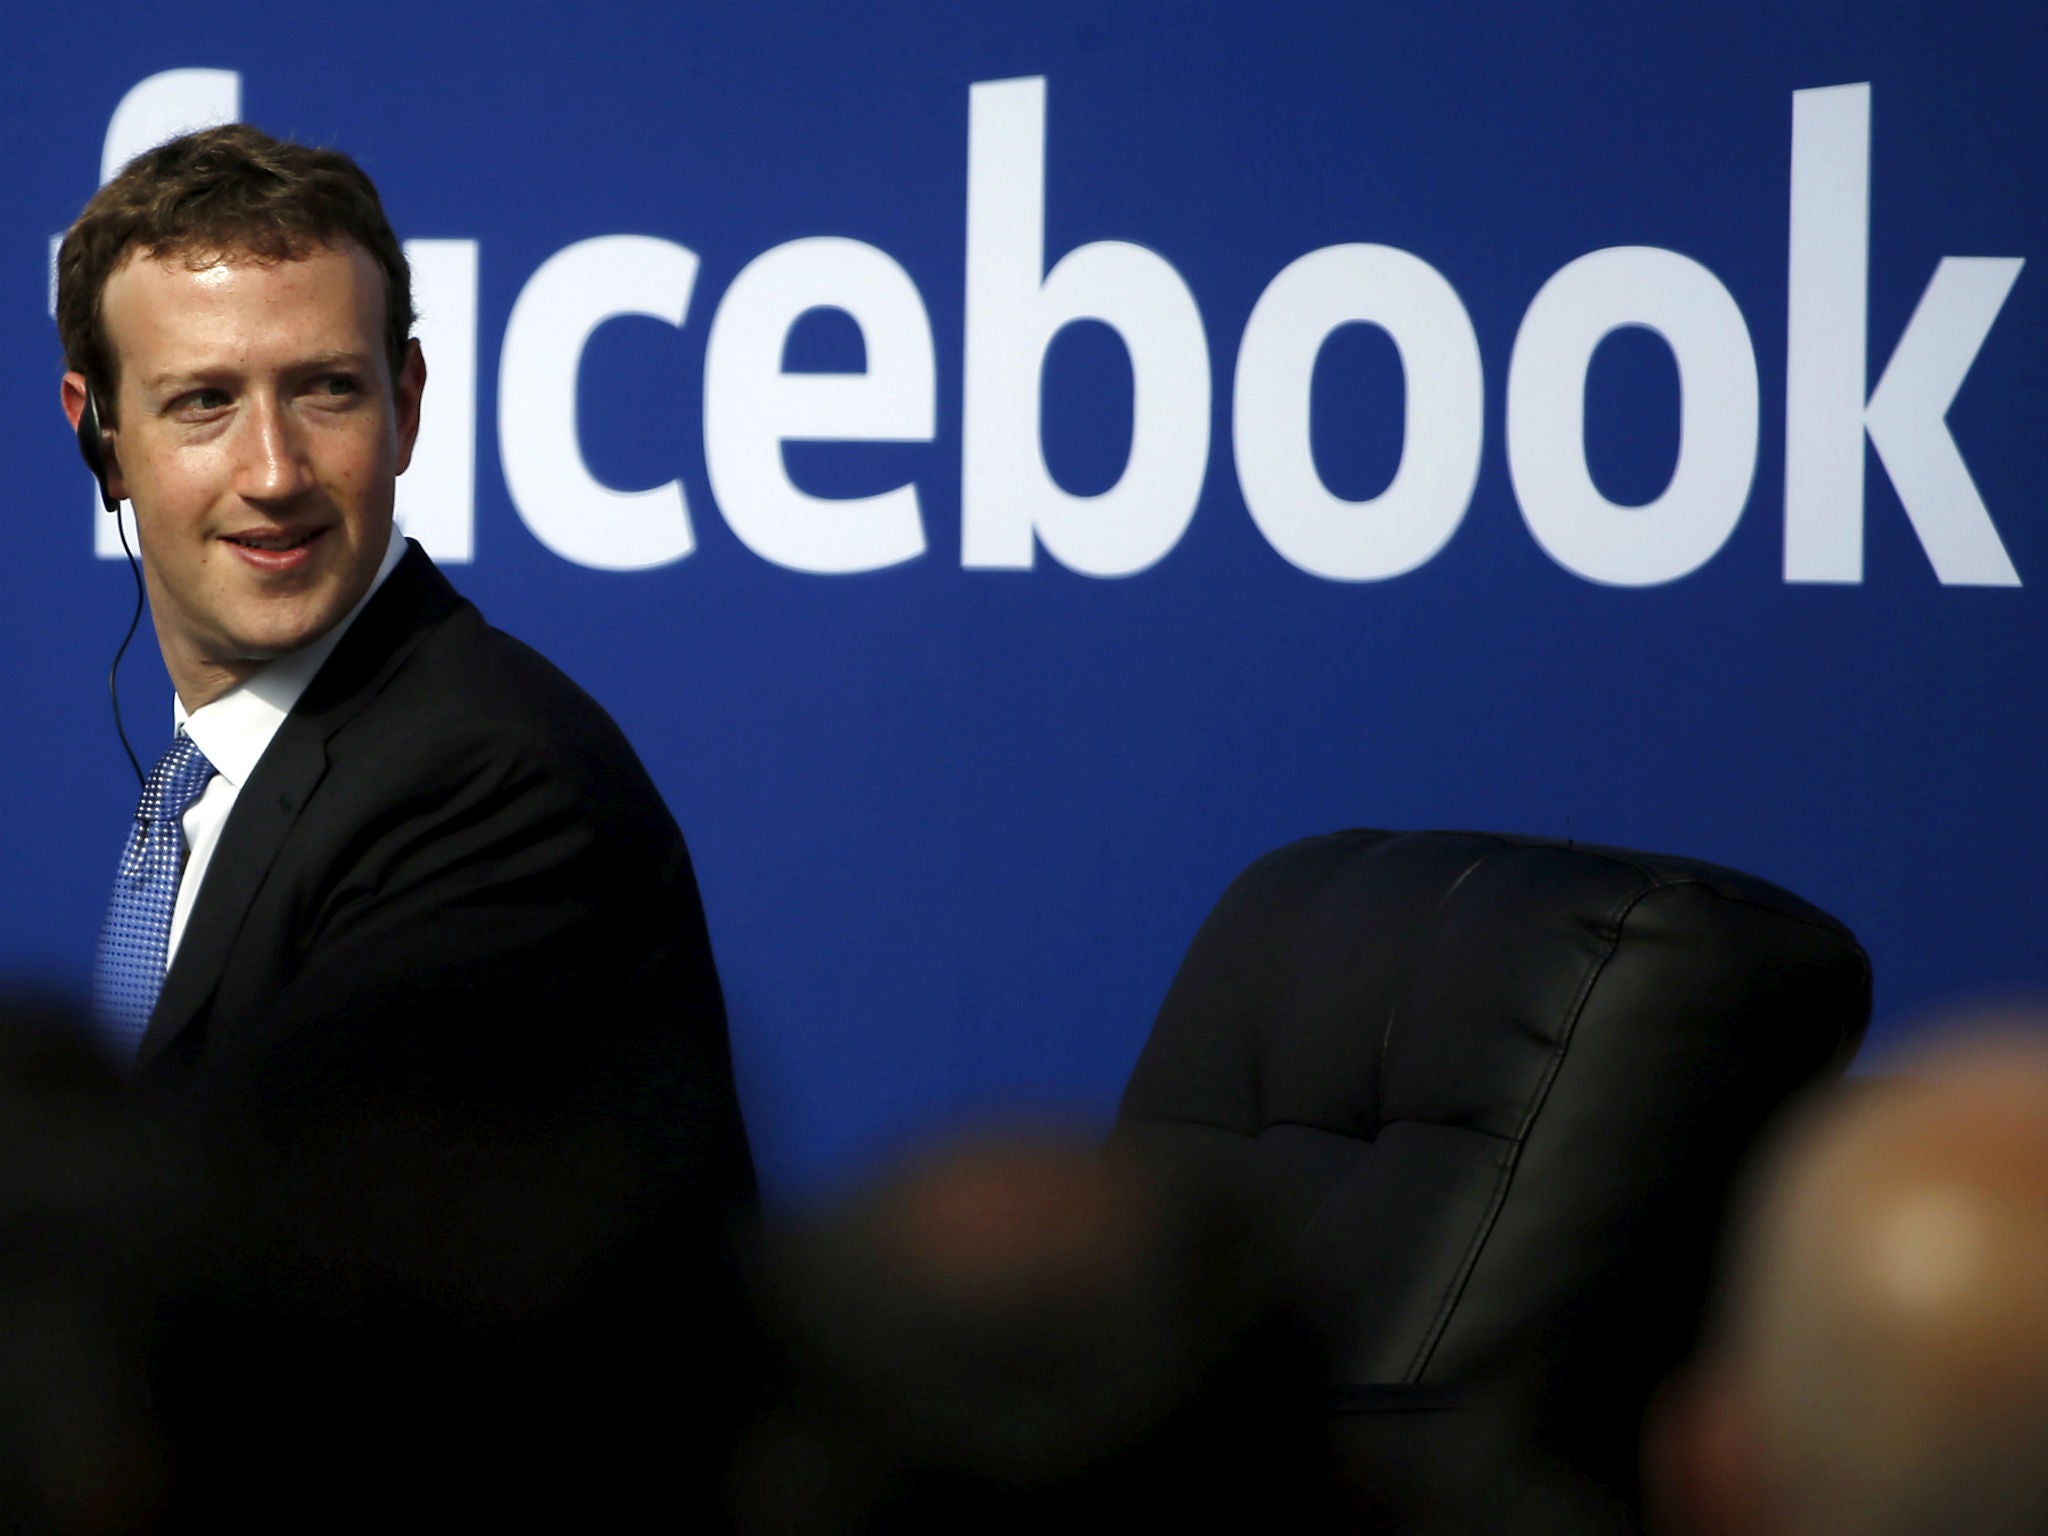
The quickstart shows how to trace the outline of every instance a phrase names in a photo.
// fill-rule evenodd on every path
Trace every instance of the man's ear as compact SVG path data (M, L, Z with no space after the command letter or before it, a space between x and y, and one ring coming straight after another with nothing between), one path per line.
M81 454L99 482L104 499L117 505L127 495L120 471L113 433L100 413L105 401L95 399L83 374L74 371L64 374L60 387L61 405L78 441Z
M77 429L82 416L87 392L87 386L83 375L77 372L66 372L62 378L60 386L61 405L67 419L73 430Z
M394 403L398 436L397 472L402 473L408 468L419 429L421 401L426 380L426 365L418 339L408 340L405 363L393 381Z

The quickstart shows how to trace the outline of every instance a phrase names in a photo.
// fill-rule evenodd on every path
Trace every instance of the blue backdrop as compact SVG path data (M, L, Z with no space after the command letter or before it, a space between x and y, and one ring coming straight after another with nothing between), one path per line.
M546 651L621 719L690 836L727 988L746 1104L771 1190L831 1180L904 1136L1001 1106L1057 1105L1105 1119L1191 932L1236 869L1282 840L1343 825L1474 826L1652 847L1747 867L1836 911L1873 953L1882 1041L1932 1004L2044 982L2042 657L2048 650L2043 250L2048 248L2048 14L2035 4L1559 5L842 4L165 8L109 0L84 47L73 9L19 2L0 14L0 321L16 535L0 584L14 747L0 763L0 969L80 990L134 786L106 718L104 672L131 602L126 568L100 554L88 486L58 414L49 248L124 142L228 112L359 157L421 264L429 434L401 511L491 619ZM168 683L145 643L124 673L131 727L152 754L168 729Z

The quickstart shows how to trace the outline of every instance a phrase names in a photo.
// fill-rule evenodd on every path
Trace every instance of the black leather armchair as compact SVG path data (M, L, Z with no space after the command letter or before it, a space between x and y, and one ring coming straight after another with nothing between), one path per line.
M1847 929L1819 909L1757 878L1695 861L1515 836L1354 830L1305 840L1260 858L1230 886L1192 944L1126 1089L1114 1140L1146 1154L1247 1187L1274 1219L1274 1260L1331 1340L1338 1444L1369 1498L1407 1481L1440 1502L1450 1484L1469 1505L1461 1522L1537 1527L1535 1485L1571 1486L1630 1523L1641 1412L1652 1389L1694 1343L1724 1205L1737 1170L1766 1122L1801 1088L1847 1063L1869 1017L1869 962Z

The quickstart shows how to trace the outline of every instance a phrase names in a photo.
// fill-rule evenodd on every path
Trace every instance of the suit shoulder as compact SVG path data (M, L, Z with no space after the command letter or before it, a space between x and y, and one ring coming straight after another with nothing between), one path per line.
M536 649L486 623L474 607L464 603L433 627L386 678L357 715L330 740L334 760L391 756L377 767L380 778L401 766L412 774L432 778L448 772L525 777L535 773L616 808L661 798L629 741L601 705Z
M563 717L572 722L591 721L615 730L608 714L588 693L537 650L513 636L486 623L476 608L465 605L436 628L396 677L393 683L429 691L444 690L460 698L470 710L544 722Z

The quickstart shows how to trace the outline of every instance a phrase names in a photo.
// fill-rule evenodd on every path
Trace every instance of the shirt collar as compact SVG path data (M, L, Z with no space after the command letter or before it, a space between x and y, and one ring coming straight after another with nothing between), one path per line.
M239 789L264 753L275 733L347 630L405 555L407 542L394 526L381 564L363 598L337 623L314 642L274 660L189 715L174 694L174 725L187 733L220 775Z

